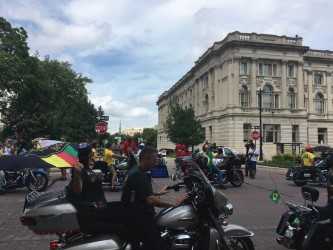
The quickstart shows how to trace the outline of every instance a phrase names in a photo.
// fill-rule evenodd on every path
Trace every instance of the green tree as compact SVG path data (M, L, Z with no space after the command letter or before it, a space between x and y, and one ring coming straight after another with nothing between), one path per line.
M188 146L192 146L192 147L201 143L205 140L205 135L204 130L200 123L200 121L195 118L194 110L191 108L182 108L178 103L170 104L170 111L167 118L165 126L167 133L168 137L173 143L178 144L184 144Z
M70 64L51 59L47 57L42 61L36 56L30 56L27 44L27 35L23 28L12 28L10 24L4 19L0 17L0 62L0 110L5 127L4 132L5 136L14 133L14 128L23 132L27 140L37 137L46 136L56 139L64 138L69 141L80 141L90 139L96 137L95 128L97 112L93 104L89 101L86 86L91 80L77 73L72 69Z
M142 133L142 137L143 139L146 143L147 144L152 145L150 146L156 147L157 145L157 130L153 128L144 128Z

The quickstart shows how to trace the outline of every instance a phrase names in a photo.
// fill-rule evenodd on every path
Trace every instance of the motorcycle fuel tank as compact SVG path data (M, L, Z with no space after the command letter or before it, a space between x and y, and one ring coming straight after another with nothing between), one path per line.
M184 206L174 207L176 208L171 208L161 211L157 218L157 225L160 227L166 227L170 229L179 230L183 230L196 225L198 221L198 219L194 210L192 206L190 205L182 205Z

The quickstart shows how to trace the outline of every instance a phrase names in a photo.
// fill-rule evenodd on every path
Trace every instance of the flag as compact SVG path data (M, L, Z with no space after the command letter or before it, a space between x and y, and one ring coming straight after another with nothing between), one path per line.
M277 202L278 204L281 198L281 196L277 190L273 190L271 194L270 193L270 198L273 202L277 204Z

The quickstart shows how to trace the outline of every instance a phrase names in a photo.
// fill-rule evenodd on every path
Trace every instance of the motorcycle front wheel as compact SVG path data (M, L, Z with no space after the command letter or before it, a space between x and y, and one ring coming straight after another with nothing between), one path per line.
M231 239L231 243L232 249L237 250L255 250L254 245L251 239L247 237L245 238L235 238Z
M46 174L42 173L35 173L34 176L32 176L30 175L27 180L26 185L29 191L36 191L40 192L44 191L47 188L48 184L48 178Z

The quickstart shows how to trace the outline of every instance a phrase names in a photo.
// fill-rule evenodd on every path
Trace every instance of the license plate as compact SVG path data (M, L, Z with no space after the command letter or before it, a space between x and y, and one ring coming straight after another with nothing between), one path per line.
M311 177L311 174L307 173L306 174L305 172L304 177Z

